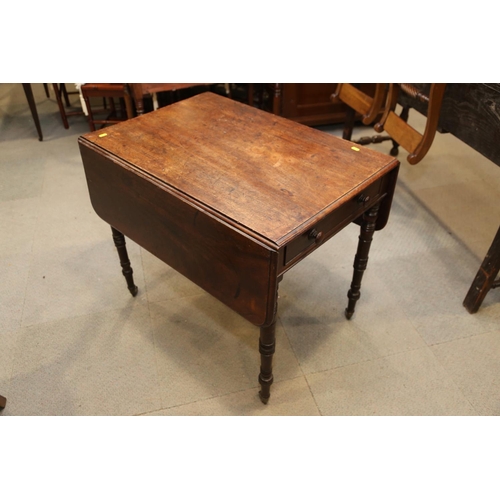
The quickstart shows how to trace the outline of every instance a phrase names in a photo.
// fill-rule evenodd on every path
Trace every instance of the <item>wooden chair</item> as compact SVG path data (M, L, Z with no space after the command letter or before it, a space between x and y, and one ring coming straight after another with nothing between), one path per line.
M127 84L123 83L88 83L81 85L80 89L87 109L87 118L91 132L96 130L96 125L104 125L116 123L133 117L134 115L132 98ZM99 110L104 112L108 115L102 119L98 119L94 116L97 111L93 110L90 99L97 97L104 98L109 101L110 109ZM118 116L115 102L115 98L120 101L120 116Z
M70 111L66 110L62 101L64 97L64 101L67 108L71 106L69 99L69 94L78 94L78 91L68 91L64 83L56 84L58 83L53 83L52 85L60 113L64 128L69 129L69 123L67 119L68 116L73 116L82 115L85 113L81 109ZM47 84L44 84L45 92L48 98L50 96Z
M378 133L385 131L399 144L410 153L407 158L408 162L413 165L421 161L431 146L437 130L440 112L446 84L432 83L428 95L421 92L411 84L398 84L390 83L385 110L380 121L373 126ZM422 102L428 104L427 119L424 133L420 133L410 126L402 116L398 116L395 112L395 108L398 101L398 96L401 91L405 92L409 96Z
M375 121L381 114L386 103L388 83L375 84L375 91L373 96L367 94L358 88L355 84L347 83L339 83L335 91L330 98L333 101L338 99L348 106L348 110L344 124L343 139L351 140L353 131L356 114L360 114L363 125L369 125ZM374 143L378 143L393 139L389 136L376 135L371 137L362 137L358 140L353 142L363 145ZM398 153L398 144L393 140L393 147L389 153L396 157ZM407 119L408 113L404 110L406 114L401 115Z
M339 83L331 98L333 100L337 98L349 106L349 108L361 114L363 124L368 125L374 121L380 113L385 102L387 93L386 88L388 84L376 84L375 89L375 93L373 97L370 96L361 91L352 84L348 83ZM350 135L352 134L352 129L343 132Z

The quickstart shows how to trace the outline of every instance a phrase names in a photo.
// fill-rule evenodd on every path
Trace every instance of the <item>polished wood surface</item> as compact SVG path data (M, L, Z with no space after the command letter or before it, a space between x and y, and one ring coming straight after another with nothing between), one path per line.
M254 324L261 327L259 349L261 354L260 395L263 402L267 402L272 381L272 358L275 347L275 329L278 282L287 271L353 221L362 226L347 314L351 318L357 300L373 232L386 224L396 181L399 162L395 159L365 148L353 148L351 143L291 121L208 92L113 126L100 133L95 131L80 138L79 143L93 207L99 216L111 225L128 287L132 294L136 291L122 235L129 237Z
M98 132L87 135L86 139L139 168L166 184L201 202L274 244L282 244L289 240L301 226L322 215L332 211L347 197L359 193L367 179L374 181L386 172L387 156L366 148L356 152L351 149L351 144L317 130L303 126L220 97L209 92L162 109L145 119L138 118L108 130L108 134L102 138Z

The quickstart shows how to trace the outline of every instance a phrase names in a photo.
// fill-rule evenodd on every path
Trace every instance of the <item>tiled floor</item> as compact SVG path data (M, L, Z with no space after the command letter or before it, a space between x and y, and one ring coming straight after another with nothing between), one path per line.
M46 98L41 83L33 86L45 138L39 143L21 84L0 84L0 393L9 399L3 415L500 415L500 290L491 291L477 315L468 314L461 303L499 225L500 169L451 135L438 135L429 155L417 166L408 165L404 152L392 214L386 230L376 233L357 311L351 322L343 316L359 229L352 225L288 273L281 284L274 383L270 402L266 407L258 400L258 330L131 241L127 242L139 294L132 299L121 274L109 227L96 216L90 204L76 138L89 130L83 117L70 117L70 130L63 129L55 100ZM422 118L414 112L409 122L421 128ZM371 147L387 153L388 142ZM339 136L339 126L322 129Z

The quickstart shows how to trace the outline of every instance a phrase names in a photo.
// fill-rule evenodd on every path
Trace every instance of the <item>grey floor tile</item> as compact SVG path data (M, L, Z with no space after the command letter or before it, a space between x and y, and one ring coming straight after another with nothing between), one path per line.
M40 202L39 198L29 198L31 199L15 200L0 202L0 257L18 254L27 254L31 253L40 209Z
M58 197L50 198L42 197L41 201L37 227L33 244L33 252L38 253L89 243L97 243L108 240L112 242L112 233L109 225L96 215L91 205L87 194L85 193L79 197L74 193L69 193L65 199ZM127 246L129 250L135 245L127 239Z
M474 407L477 413L481 415L500 415L500 330L489 333L432 346L432 351L454 381Z
M449 183L445 185L415 191L419 199L431 211L434 218L440 221L445 228L453 233L455 237L467 246L473 245L472 250L482 260L498 229L500 218L500 206L497 202L498 190L500 186L500 176L495 184L490 184L480 180L466 182Z
M462 303L471 281L470 273L472 258L459 244L454 247L449 247L410 256L399 256L378 261L372 271L393 291L394 297L414 326L428 345L444 342L454 339L481 334L492 328L487 318L468 314Z
M436 359L428 347L399 354L318 373L306 375L311 390L322 415L347 415L418 416L471 415L475 414L474 409Z
M388 223L384 229L375 233L370 255L370 263L382 259L390 259L395 255L399 257L425 253L444 248L456 246L458 242L448 230L435 218L434 214L425 207L409 186L400 180L397 185Z
M134 272L134 280L139 289L139 293L134 299L129 292L122 274L117 253L112 239L101 242L87 242L77 245L57 248L33 255L27 287L22 325L27 326L48 321L98 312L103 310L123 307L136 302L146 302L143 274L138 247L132 247L129 252Z
M5 256L0 258L1 279L0 280L0 336L9 332L14 332L20 327L23 313L26 290L31 262L31 254L17 254Z
M38 155L34 155L30 144L30 140L24 140L17 144L0 142L0 202L39 197L42 191L47 157L45 150L42 148Z
M17 337L17 331L12 332L0 332L0 395L6 396L9 385L10 387L10 382L13 369L13 362Z
M3 415L130 415L153 411L161 408L153 340L147 306L136 305L132 307L41 324L25 328L18 332L13 368L13 375L6 396L9 401Z
M275 416L318 416L319 412L304 377L298 377L294 379L275 383L272 387L271 397L267 405L262 404L258 396L258 387L222 396L162 410L147 415L154 416Z
M189 403L234 392L256 387L260 363L258 348L259 329L207 294L150 304L157 354L157 359L162 395L162 406L167 407ZM295 356L284 333L282 326L278 323L276 335L276 351L273 368L275 381L294 378L302 374Z
M424 347L425 343L404 313L390 289L369 268L365 273L362 284L361 297L356 306L356 313L350 321L346 319L344 311L348 301L347 293L352 275L352 267L334 268L339 261L332 256L328 248L323 252L317 252L287 273L280 287L279 313L287 335L305 373L310 373L377 358L404 351Z

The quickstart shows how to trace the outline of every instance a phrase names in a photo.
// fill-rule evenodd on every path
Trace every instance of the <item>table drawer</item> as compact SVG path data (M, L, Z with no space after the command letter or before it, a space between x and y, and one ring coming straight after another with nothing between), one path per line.
M336 233L347 223L357 218L381 196L381 188L384 183L382 178L376 181L365 189L345 202L335 210L320 220L311 228L299 235L286 246L284 254L284 265L286 266L302 254L307 253L313 248L318 246Z

